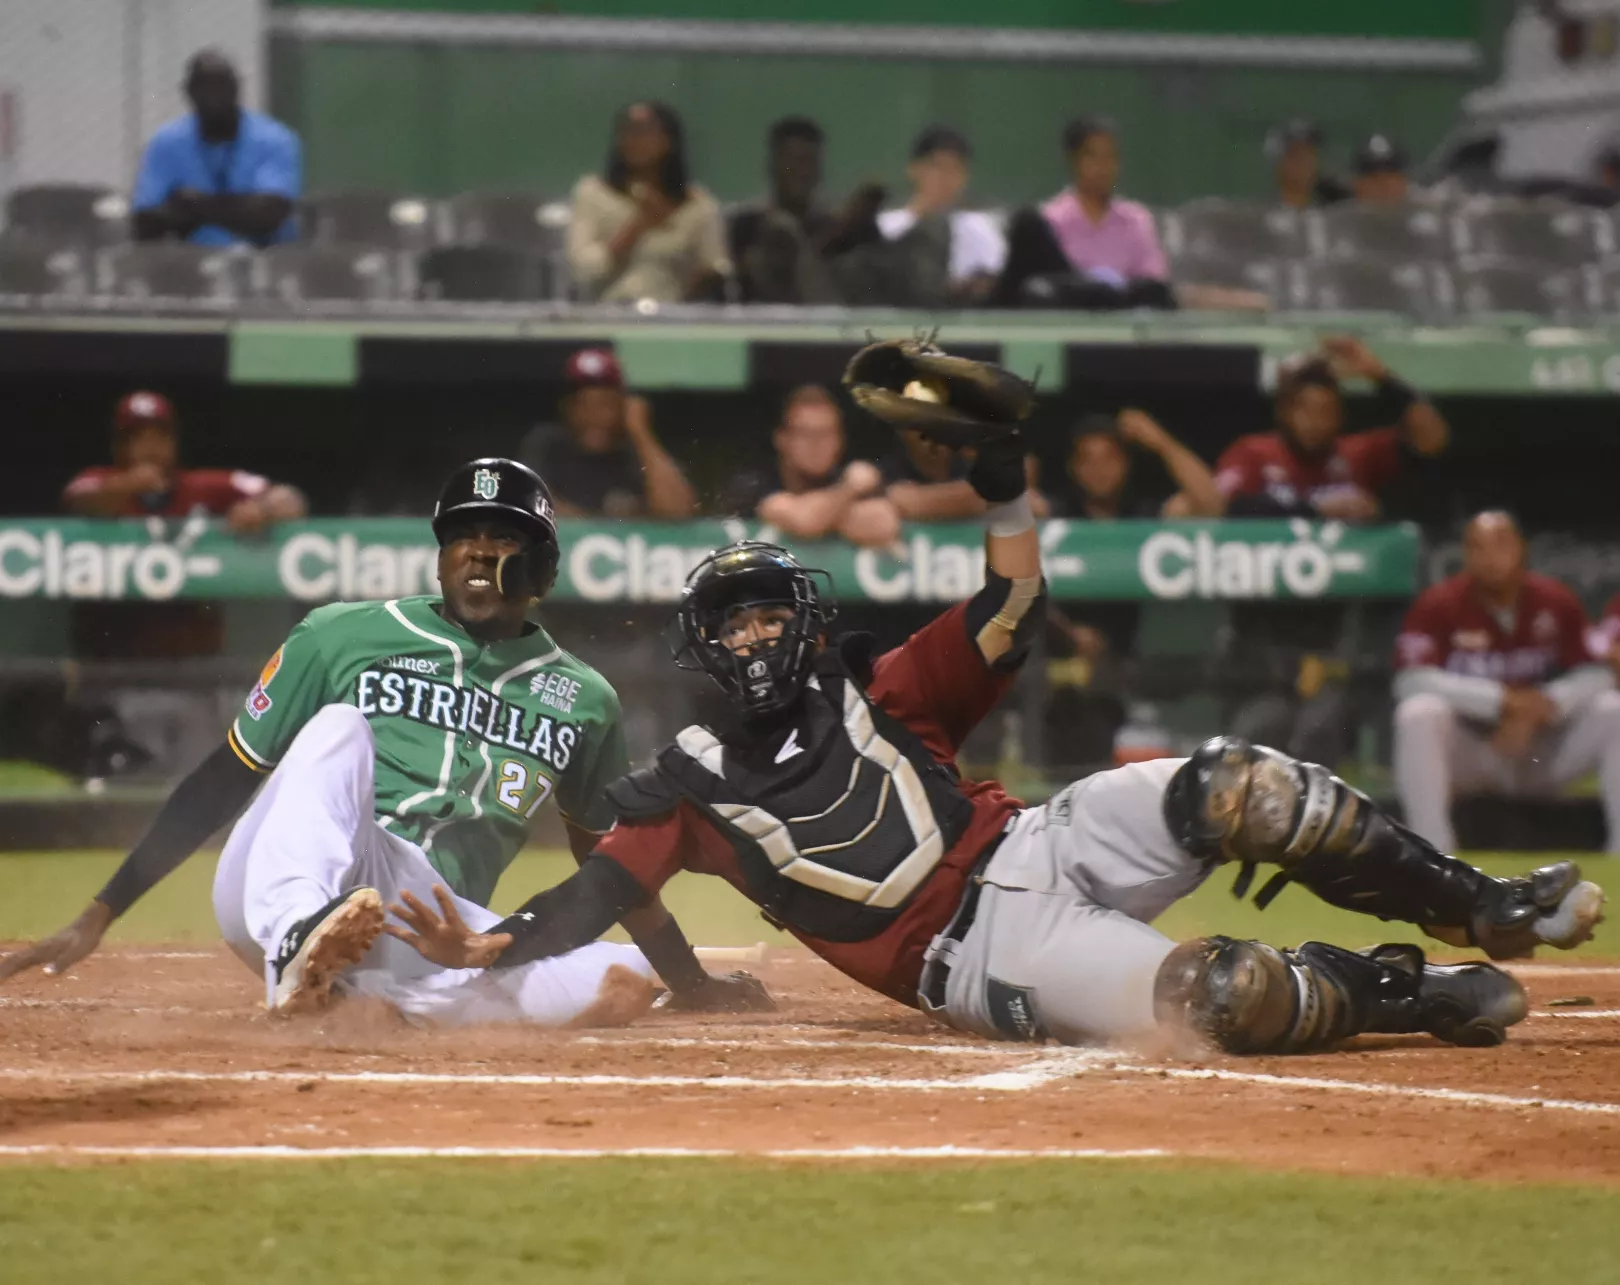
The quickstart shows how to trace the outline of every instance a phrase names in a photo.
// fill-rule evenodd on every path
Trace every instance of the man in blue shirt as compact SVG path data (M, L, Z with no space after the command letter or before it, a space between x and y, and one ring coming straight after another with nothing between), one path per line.
M238 74L228 59L216 50L204 50L191 57L184 86L194 112L165 124L151 138L144 153L134 189L134 234L139 241L175 237L206 245L228 245L243 241L263 245L296 238L293 206L301 187L301 145L295 133L269 116L240 107Z

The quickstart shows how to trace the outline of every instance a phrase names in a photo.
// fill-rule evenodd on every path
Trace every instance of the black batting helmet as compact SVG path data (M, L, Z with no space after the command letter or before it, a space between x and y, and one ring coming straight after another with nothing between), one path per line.
M432 517L432 528L441 548L453 540L459 526L477 519L507 521L526 536L529 543L521 553L502 558L497 570L497 586L506 597L544 597L556 578L560 554L555 515L550 491L538 474L522 463L502 457L487 457L471 461L453 472L442 487Z
M696 567L686 581L676 619L679 635L672 648L679 667L706 672L746 717L770 714L789 706L803 689L821 638L834 613L830 604L824 604L817 576L830 582L827 572L802 566L788 550L766 542L742 541L713 552ZM752 644L745 655L725 645L726 628L734 616L747 608L784 607L793 613L782 622L781 635Z

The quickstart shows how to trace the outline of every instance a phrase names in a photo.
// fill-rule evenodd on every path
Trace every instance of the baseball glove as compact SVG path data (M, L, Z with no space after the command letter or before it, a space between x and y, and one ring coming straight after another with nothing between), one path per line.
M655 1001L654 1007L674 1011L739 1013L774 1011L777 1006L764 983L747 972L738 970L724 975L710 974L705 983L695 989L681 994L667 993Z
M856 403L878 418L898 427L917 429L925 438L953 448L975 447L1014 435L1034 409L1034 389L1030 383L993 364L949 355L934 345L930 336L872 343L853 356L842 379Z

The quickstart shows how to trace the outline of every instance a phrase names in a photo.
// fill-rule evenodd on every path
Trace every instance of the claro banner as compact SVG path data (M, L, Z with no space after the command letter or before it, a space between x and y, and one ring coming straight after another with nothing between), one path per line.
M240 538L207 520L20 520L0 523L0 599L117 600L284 598L312 602L404 596L437 591L436 550L425 520L391 519L316 519L281 525L260 538ZM1044 562L1053 597L1072 600L1295 599L1402 597L1415 591L1419 564L1419 535L1411 525L1352 526L1295 520L1221 522L1048 522L1040 528ZM776 539L773 530L739 522L619 523L574 520L561 523L563 558L552 599L603 603L674 602L689 570L713 549L739 538ZM969 523L911 526L894 548L862 551L836 541L791 543L806 564L827 569L841 598L882 602L950 602L974 593L983 580L982 531Z

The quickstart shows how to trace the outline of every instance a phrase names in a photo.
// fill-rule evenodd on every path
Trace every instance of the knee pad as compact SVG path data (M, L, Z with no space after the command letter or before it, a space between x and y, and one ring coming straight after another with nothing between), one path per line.
M1355 845L1371 804L1323 767L1235 737L1217 737L1203 743L1174 775L1165 793L1164 815L1172 834L1192 855L1211 861L1266 862L1289 866L1323 846L1343 850Z
M1297 1053L1323 1048L1358 1031L1359 1023L1347 989L1310 952L1321 943L1309 943L1298 951L1283 951L1259 942L1214 935L1181 944L1163 961L1155 981L1155 1014L1161 1025L1194 1032L1230 1054Z

